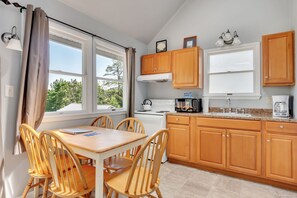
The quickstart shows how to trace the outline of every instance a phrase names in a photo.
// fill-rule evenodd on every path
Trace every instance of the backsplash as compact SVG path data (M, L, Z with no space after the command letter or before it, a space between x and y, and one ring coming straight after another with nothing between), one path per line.
M272 109L267 109L251 108L240 108L241 113L249 114L253 115L264 116L272 116ZM224 108L223 109L220 107L211 107L210 109L209 107L209 112L222 112L223 110L224 109L226 113L227 110L228 112L228 108ZM232 108L232 112L236 112L236 108Z

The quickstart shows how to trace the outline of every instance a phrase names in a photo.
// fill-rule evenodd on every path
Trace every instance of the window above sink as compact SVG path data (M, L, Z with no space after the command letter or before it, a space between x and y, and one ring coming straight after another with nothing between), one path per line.
M205 50L204 57L205 62L204 79L204 96L207 96L211 98L224 98L228 97L242 99L260 99L260 43L251 43L238 46L227 47Z

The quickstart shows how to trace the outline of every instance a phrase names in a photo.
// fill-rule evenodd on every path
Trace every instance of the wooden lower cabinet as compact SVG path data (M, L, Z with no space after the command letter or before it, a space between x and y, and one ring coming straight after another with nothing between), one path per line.
M281 181L293 183L297 183L297 136L293 136L280 134L273 134L267 133L265 138L266 152L266 177L276 180Z
M225 133L226 135L226 130L222 129L206 128L197 127L197 133L196 138L197 144L197 157L198 163L212 167L219 168L225 168L226 163L225 158L226 148L225 146L226 142Z
M183 162L187 164L195 166L245 178L255 179L255 181L262 181L269 184L274 184L282 187L286 187L297 190L297 123L287 122L261 121L251 121L234 119L204 118L196 118L185 116L172 115L167 118L169 133L169 137L167 153L169 160Z
M188 125L168 124L167 125L167 126L169 130L169 136L167 148L167 156L170 158L185 161L189 161L190 157L190 128Z
M253 175L261 175L261 133L252 131L234 130L227 130L227 136L226 134L227 140L227 163L226 168L230 170L246 174Z

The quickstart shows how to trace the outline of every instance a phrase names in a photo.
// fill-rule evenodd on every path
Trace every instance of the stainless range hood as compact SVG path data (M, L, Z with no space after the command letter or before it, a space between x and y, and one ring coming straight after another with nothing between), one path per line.
M137 77L137 81L144 82L163 82L172 81L172 73L162 73L164 74L159 74L145 75L141 75Z

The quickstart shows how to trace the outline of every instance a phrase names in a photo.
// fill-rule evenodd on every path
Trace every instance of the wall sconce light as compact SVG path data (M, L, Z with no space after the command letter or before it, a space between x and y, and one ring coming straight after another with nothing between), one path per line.
M229 28L226 33L222 33L218 40L215 44L217 45L215 46L221 47L225 45L237 45L241 44L241 41L239 39L239 35L238 37L237 31L234 31L233 35L230 33Z
M21 44L20 39L17 34L16 26L13 26L11 32L12 33L6 32L1 35L1 40L6 44L6 48L19 51L22 51L22 47Z

